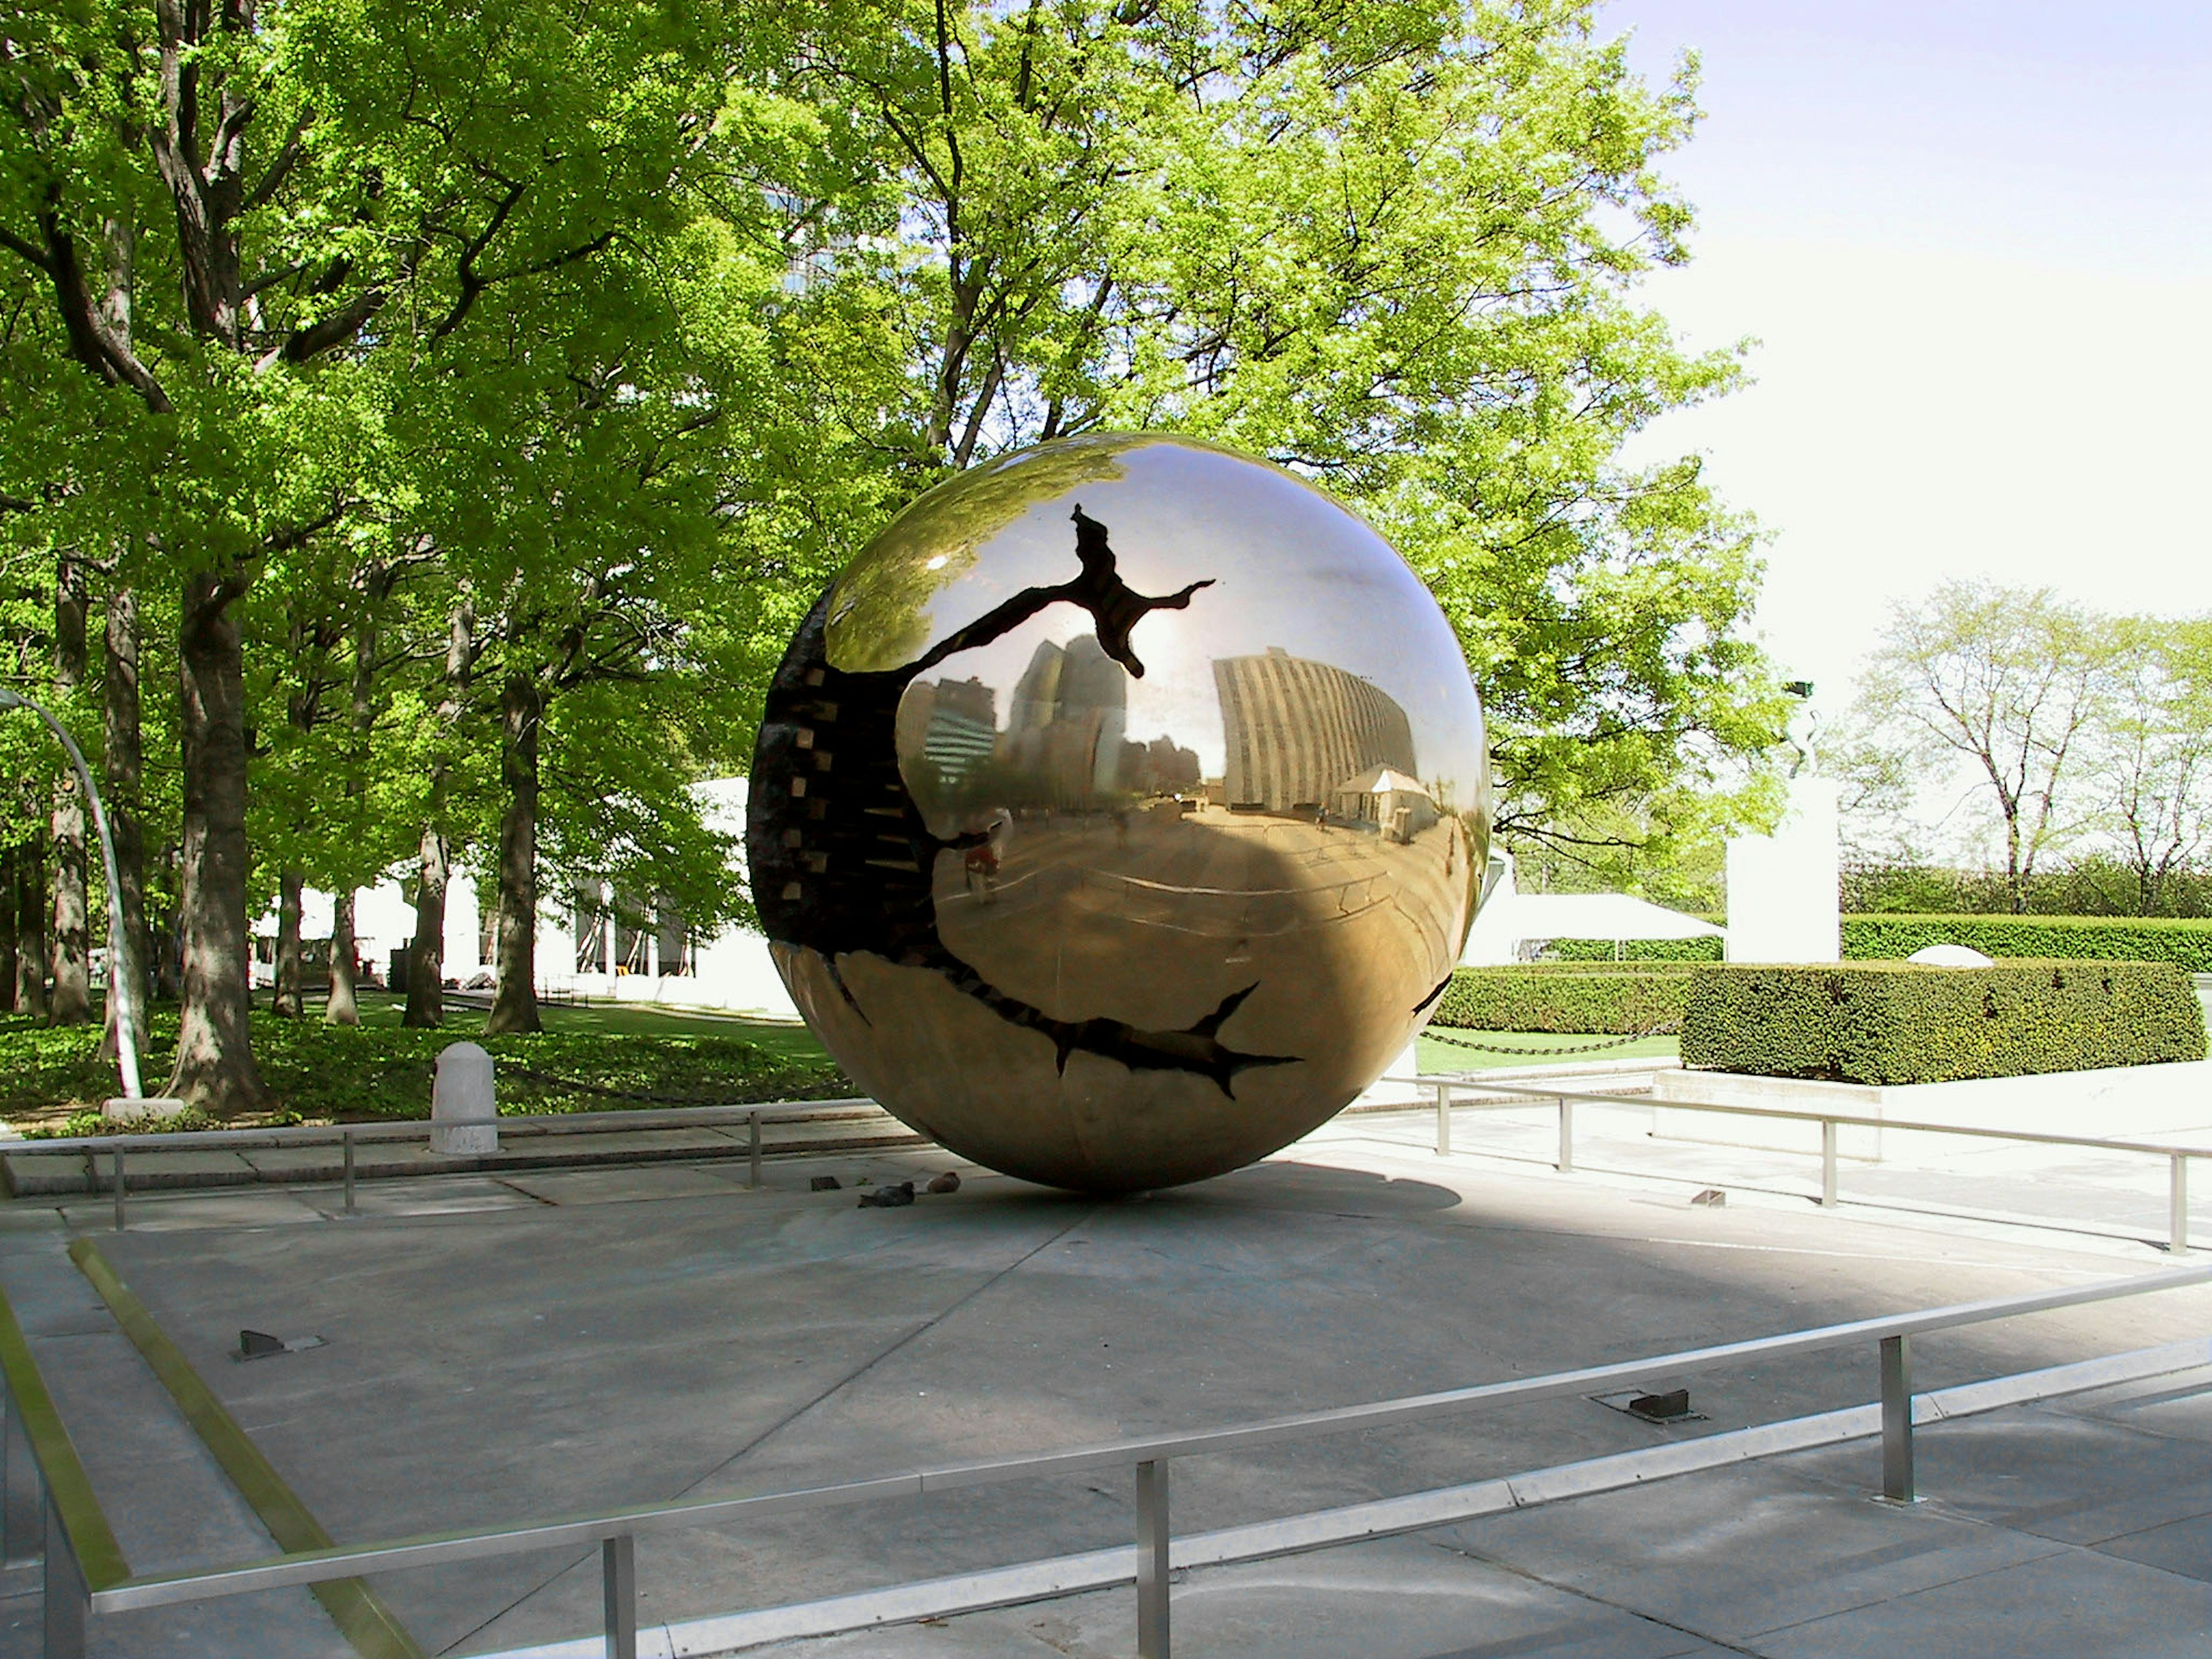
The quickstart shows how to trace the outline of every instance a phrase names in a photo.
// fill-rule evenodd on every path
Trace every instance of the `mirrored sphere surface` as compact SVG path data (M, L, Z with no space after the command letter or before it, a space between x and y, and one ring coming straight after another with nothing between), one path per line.
M784 979L811 1025L856 1082L904 1121L955 1152L1004 1172L1060 1187L1105 1191L1170 1186L1236 1169L1305 1134L1371 1084L1424 1022L1462 948L1487 857L1489 796L1482 715L1455 635L1412 570L1367 524L1285 470L1216 447L1158 434L1111 434L1055 441L974 468L917 500L842 573L794 638L769 692L749 795L748 850L757 904Z

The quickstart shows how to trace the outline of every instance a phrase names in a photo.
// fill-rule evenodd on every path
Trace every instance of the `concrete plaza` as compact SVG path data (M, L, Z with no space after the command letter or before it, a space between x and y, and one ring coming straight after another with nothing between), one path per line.
M425 1177L367 1186L360 1219L337 1220L334 1190L264 1188L134 1200L132 1232L109 1236L100 1200L19 1200L0 1208L0 1273L135 1571L214 1565L275 1551L64 1249L87 1233L329 1533L347 1542L744 1492L1384 1398L2158 1268L2115 1187L2106 1227L2094 1170L1993 1167L2023 1224L1807 1203L1802 1160L1656 1143L1595 1122L1577 1175L1541 1169L1541 1117L1466 1114L1448 1159L1428 1150L1426 1115L1345 1118L1263 1165L1197 1187L1104 1204L1020 1186L921 1149L772 1159L761 1192L731 1163ZM1176 1586L1176 1652L1200 1659L1473 1659L1475 1655L2196 1655L2212 1652L2212 1367L1922 1430L1920 1505L1876 1504L1877 1449L1863 1441L1564 1502L1415 1536L1185 1576ZM1689 1378L1698 1422L1662 1428L1579 1398L1176 1465L1179 1534L1553 1465L1867 1401L1876 1389L1869 1349ZM641 1618L654 1626L1128 1542L1131 1494L1123 1476L1031 1483L642 1541ZM569 1551L379 1578L374 1587L427 1653L509 1654L593 1635L599 1618L597 1552ZM1923 1389L2212 1333L2212 1290L2195 1288L1925 1338L1917 1377ZM1104 1656L1133 1651L1133 1595L1119 1590L757 1650L783 1655ZM339 1656L351 1650L305 1593L281 1592L95 1625L95 1653ZM896 1209L856 1208L854 1183L960 1166L963 1188ZM1889 1170L1899 1204L1986 1198L1985 1178ZM14 1577L0 1656L36 1652L36 1578ZM326 1344L248 1365L228 1358L242 1327ZM1720 1206L1686 1202L1700 1181L1729 1192Z

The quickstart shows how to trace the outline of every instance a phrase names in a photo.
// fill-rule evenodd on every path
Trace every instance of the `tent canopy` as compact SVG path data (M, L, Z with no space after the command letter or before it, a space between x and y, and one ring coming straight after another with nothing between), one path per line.
M1340 794L1359 794L1399 793L1416 793L1426 796L1429 792L1419 781L1385 764L1377 766L1341 783L1334 793Z
M1724 929L1705 921L1623 894L1537 894L1518 892L1498 896L1507 913L1502 919L1518 939L1567 939L1600 940L1668 939L1724 936Z

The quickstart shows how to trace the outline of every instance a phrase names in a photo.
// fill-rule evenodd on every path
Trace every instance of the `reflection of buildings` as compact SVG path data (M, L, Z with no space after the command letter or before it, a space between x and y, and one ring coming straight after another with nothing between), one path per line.
M1164 735L1147 744L1127 739L1127 674L1090 635L1060 644L1040 642L1012 694L1008 730L1000 741L1000 756L1017 771L1040 782L1046 799L1056 805L1081 805L1131 794L1163 794L1196 790L1200 778L1197 756Z
M992 756L996 740L996 691L972 678L963 681L916 682L897 710L899 746L910 753L916 745L946 784L957 784ZM919 733L918 744L908 743L908 733Z
M1115 789L1127 718L1127 678L1125 671L1108 656L1095 637L1085 635L1062 647L1048 641L1040 642L1014 689L1001 754L1019 771L1042 782L1051 800L1072 805Z
M1411 777L1418 775L1408 716L1395 701L1370 682L1328 664L1292 656L1273 646L1262 655L1216 659L1213 665L1225 740L1224 795L1230 806L1258 806L1276 813L1298 807L1342 811L1339 798L1362 776L1382 767Z
M1196 793L1200 784L1197 754L1164 735L1147 744L1127 738L1128 676L1091 635L1083 635L1066 643L1041 642L1011 692L1005 732L995 730L996 691L978 681L917 681L908 690L899 707L895 742L902 757L925 758L933 805L949 807L992 806L1092 808L1124 802L1132 796ZM967 797L980 789L989 801Z

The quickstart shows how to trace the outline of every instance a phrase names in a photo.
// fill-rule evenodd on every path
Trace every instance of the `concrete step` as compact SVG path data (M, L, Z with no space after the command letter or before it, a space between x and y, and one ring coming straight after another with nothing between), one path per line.
M747 1158L749 1131L742 1122L690 1127L574 1133L538 1127L501 1131L501 1147L492 1154L462 1158L433 1152L422 1142L364 1141L356 1144L356 1180ZM126 1180L132 1192L280 1183L331 1183L343 1178L341 1146L254 1145L244 1139L236 1150L162 1150L158 1134L134 1138L125 1154ZM763 1122L763 1157L884 1149L924 1145L923 1139L879 1108L838 1106L804 1116ZM40 1152L33 1142L0 1156L0 1170L9 1192L16 1197L44 1197L112 1191L108 1158L79 1151Z

